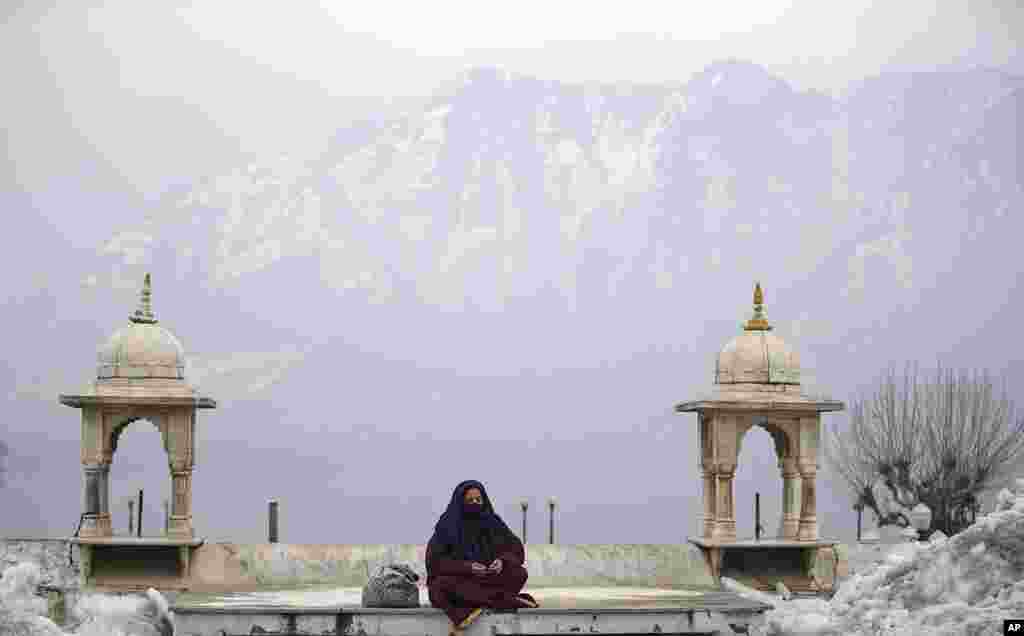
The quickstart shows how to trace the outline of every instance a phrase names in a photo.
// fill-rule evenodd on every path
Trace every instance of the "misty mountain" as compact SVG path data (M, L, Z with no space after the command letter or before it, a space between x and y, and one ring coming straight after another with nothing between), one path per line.
M370 540L370 521L391 492L436 503L462 478L491 479L514 515L514 497L555 494L569 501L614 506L661 500L644 541L673 541L699 511L693 421L669 410L710 385L715 355L748 316L754 279L764 284L769 321L801 353L806 388L847 400L889 363L907 359L988 368L1024 387L1024 348L992 333L1013 334L1024 305L1013 292L1022 270L1013 258L1021 228L1024 79L998 71L889 73L861 82L839 97L798 90L754 63L720 61L678 84L570 84L482 68L466 72L427 100L410 102L402 113L352 118L312 155L261 157L197 181L181 181L147 200L140 215L98 242L41 220L28 224L23 236L68 254L62 267L11 306L9 321L31 336L12 343L2 375L19 404L20 430L46 431L46 438L12 436L11 480L26 484L47 474L18 459L76 439L78 413L55 404L56 396L90 380L96 348L132 311L144 270L154 272L154 312L182 341L190 357L188 376L221 405L200 417L208 461L196 474L196 514L207 528L229 529L240 514L258 529L266 491L306 506L311 525L322 497L339 498L320 524L364 514L358 540ZM846 495L821 479L819 519L839 531L850 519ZM737 481L737 501L751 499L754 484L773 483L763 505L774 505L781 483L769 460ZM612 541L615 525L577 523L577 541ZM68 450L66 505L74 509L78 468ZM743 452L771 459L765 435ZM383 482L368 478L389 461L396 467ZM35 523L50 523L50 512L24 513ZM296 535L327 541L308 525ZM429 518L438 506L423 504L415 510ZM841 425L844 415L828 415L826 425Z

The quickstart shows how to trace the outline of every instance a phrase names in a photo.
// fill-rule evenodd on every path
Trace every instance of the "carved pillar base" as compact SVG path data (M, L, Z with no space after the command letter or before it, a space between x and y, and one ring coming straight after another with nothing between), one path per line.
M719 519L716 523L712 537L714 539L718 541L728 542L732 542L736 540L736 529L735 520L725 520Z
M97 526L97 515L86 515L81 521L78 534L79 537L87 537L89 538L101 536Z
M800 520L797 518L785 518L783 522L783 538L787 540L798 540L799 536Z
M87 537L107 537L112 536L112 525L108 508L108 486L109 464L97 463L91 463L83 466L83 479L84 483L83 500L83 511L85 515L82 521L78 536Z
M112 537L112 522L109 514L91 514L86 516L82 521L78 536L83 538Z
M171 515L167 533L168 538L181 539L190 539L194 537L194 531L190 517L179 516Z
M107 513L101 513L96 520L97 521L96 525L98 533L96 536L100 536L109 537L113 535L111 514Z
M801 518L799 529L798 540L803 541L814 541L818 539L818 530L815 516Z

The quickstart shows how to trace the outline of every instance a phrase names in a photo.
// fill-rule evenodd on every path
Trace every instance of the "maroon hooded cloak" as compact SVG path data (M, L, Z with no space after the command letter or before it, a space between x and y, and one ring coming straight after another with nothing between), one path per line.
M430 601L433 606L444 610L455 626L460 625L476 608L507 610L536 606L531 596L520 593L528 576L523 564L525 560L524 545L495 512L483 485L473 479L459 484L455 489L448 507L435 526L435 531L427 546L426 553L427 583ZM484 502L478 518L467 517L463 511L464 495L471 488L479 488ZM475 575L470 565L475 562L488 566L496 559L501 559L503 568L499 574Z

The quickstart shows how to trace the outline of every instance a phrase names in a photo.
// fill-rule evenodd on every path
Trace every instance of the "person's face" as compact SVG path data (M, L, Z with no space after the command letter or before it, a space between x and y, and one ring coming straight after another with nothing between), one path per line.
M482 505L483 501L482 494L478 488L473 487L466 490L464 494L464 503L473 503Z

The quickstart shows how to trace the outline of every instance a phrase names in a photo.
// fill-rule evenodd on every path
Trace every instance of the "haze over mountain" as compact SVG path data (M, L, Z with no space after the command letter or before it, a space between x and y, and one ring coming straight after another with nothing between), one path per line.
M1 257L7 269L6 431L11 452L1 533L65 535L73 531L79 507L78 413L55 402L92 379L96 348L133 311L144 271L153 272L154 312L181 340L190 356L188 376L221 405L200 417L194 503L197 532L214 539L259 540L264 534L266 498L281 498L284 540L298 542L425 541L455 482L481 478L518 527L518 497L531 497L531 541L540 539L546 496L559 496L559 539L568 542L675 542L693 531L700 508L694 417L672 415L671 407L710 388L715 355L749 315L754 280L765 286L768 319L801 355L806 389L848 401L887 365L908 360L989 369L1004 376L1014 396L1024 389L1024 349L1013 336L1022 311L1018 238L1021 233L1024 77L999 69L887 72L856 82L839 96L797 88L759 64L724 58L675 83L551 81L487 66L461 73L427 98L408 98L386 110L350 101L326 138L250 149L227 147L206 154L183 145L153 161L181 167L133 191L102 188L119 161L70 163L57 177L82 198L60 202L10 155L15 171L2 200L18 216L16 239ZM147 528L157 527L166 466L156 433L136 422L115 457L112 499L122 526L129 496L146 487ZM755 429L743 445L736 491L739 534L751 534L754 490L761 492L769 528L775 527L781 486L769 435ZM848 538L854 525L849 499L822 464L819 494L821 532ZM313 130L298 118L266 121L280 140L290 126ZM157 120L148 122L155 139L173 140ZM844 414L825 415L826 426L842 426ZM318 102L317 121L330 121L330 110ZM64 216L71 205L82 205L82 219Z

